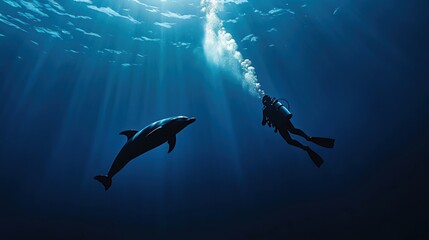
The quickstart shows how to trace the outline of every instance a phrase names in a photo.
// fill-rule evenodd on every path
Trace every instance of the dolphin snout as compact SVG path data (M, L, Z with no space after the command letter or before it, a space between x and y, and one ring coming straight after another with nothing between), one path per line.
M196 121L196 118L194 117L190 117L192 118L188 118L187 121L189 124L190 124Z

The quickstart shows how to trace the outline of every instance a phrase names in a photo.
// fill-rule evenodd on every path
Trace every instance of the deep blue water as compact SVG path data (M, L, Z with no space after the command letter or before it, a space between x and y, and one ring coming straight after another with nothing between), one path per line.
M219 14L226 30L232 34L242 55L252 60L261 86L269 95L287 98L291 104L294 124L311 135L331 137L337 139L335 149L314 148L326 161L320 169L315 167L304 151L288 145L271 129L261 126L262 110L261 100L250 94L228 68L214 65L209 61L203 48L205 16L198 1L83 1L1 0L0 5L0 237L6 239L20 239L42 237L56 239L407 239L424 239L428 237L428 183L425 179L429 128L428 87L428 18L424 1L368 0L357 1L251 0L240 4L228 3ZM141 128L159 119L178 115L196 117L197 121L178 134L176 148L169 155L167 144L155 149L129 163L113 180L112 186L107 192L92 177L107 172L114 158L125 142L125 137L117 134L124 130Z

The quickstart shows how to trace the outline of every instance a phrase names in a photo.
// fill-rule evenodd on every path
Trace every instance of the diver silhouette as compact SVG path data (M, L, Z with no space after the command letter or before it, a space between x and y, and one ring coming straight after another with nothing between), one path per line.
M323 147L329 148L333 148L335 140L330 138L314 137L308 136L305 132L300 129L294 127L294 126L290 120L292 116L291 112L278 100L282 99L276 99L266 95L262 98L262 102L264 106L263 111L263 117L262 124L264 127L267 123L269 127L274 127L275 132L280 132L280 134L288 144L298 147L302 149L308 153L310 157L317 167L320 167L324 162L322 158L308 146L303 145L298 141L291 138L290 133L301 136L307 140Z

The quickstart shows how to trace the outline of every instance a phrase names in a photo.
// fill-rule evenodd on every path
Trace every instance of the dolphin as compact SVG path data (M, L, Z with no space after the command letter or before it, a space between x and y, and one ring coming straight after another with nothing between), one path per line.
M127 141L116 157L109 171L106 176L100 175L93 177L104 185L105 190L109 189L112 183L112 177L120 171L128 162L144 153L157 147L168 141L169 147L168 154L174 149L176 142L176 134L178 133L190 124L197 120L193 117L189 118L185 116L176 116L157 121L147 126L140 131L134 130L129 130L123 131L119 134L127 136Z

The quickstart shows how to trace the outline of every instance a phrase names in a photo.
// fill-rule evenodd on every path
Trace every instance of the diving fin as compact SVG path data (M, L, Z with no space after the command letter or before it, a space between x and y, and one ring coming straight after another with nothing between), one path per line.
M324 161L318 154L308 147L307 148L306 150L311 159L314 163L316 166L320 168L320 167L323 163Z
M328 138L316 137L312 137L311 136L310 141L320 146L327 148L332 148L334 147L335 139Z

